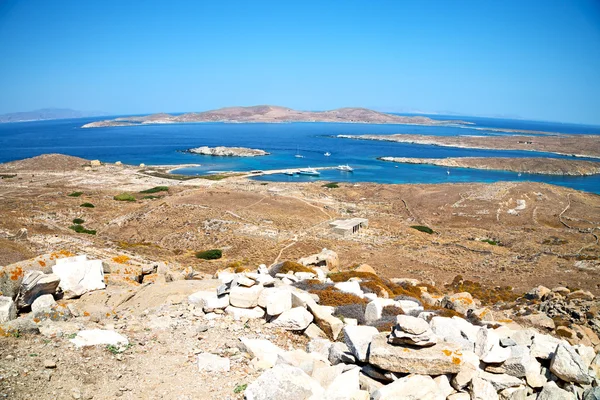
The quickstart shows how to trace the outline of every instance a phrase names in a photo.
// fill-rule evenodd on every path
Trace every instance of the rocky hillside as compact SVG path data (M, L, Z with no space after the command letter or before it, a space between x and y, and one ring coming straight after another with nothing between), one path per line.
M600 304L590 292L562 287L537 287L527 293L516 293L507 287L486 287L459 277L444 287L405 278L382 279L365 263L340 272L337 253L326 249L320 253L251 270L234 264L210 277L172 265L135 261L123 256L100 261L62 251L0 268L0 328L2 352L0 363L0 392L14 399L43 398L161 398L334 399L594 399L600 397Z

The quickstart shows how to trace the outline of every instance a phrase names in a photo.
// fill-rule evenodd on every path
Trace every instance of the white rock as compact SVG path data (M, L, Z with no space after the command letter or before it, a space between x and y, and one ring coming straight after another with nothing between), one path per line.
M373 337L379 333L375 327L369 326L345 326L343 330L344 332L344 341L352 353L358 360L362 362L366 361L370 343L371 343Z
M33 302L31 306L31 310L34 314L42 311L50 309L57 304L52 294L45 294L36 298Z
M313 273L307 272L295 272L294 275L295 276L301 281L304 280L313 279L317 276Z
M443 397L444 398L446 398L455 391L451 385L450 386L450 381L448 376L446 375L441 375L434 378L434 381L437 385L439 390Z
M217 296L217 291L199 291L188 296L188 302L192 304L197 304L205 310L224 309L230 304L229 295Z
M224 271L217 271L216 275L215 275L217 279L221 280L222 283L225 284L231 283L237 276L237 274L226 270L222 270Z
M479 330L475 344L475 354L477 354L484 363L501 363L507 360L511 353L510 348L504 348L500 346L499 336L492 330L484 328Z
M376 298L376 299L368 303L365 309L365 319L366 323L370 323L379 320L382 316L383 307L395 305L395 300L391 299Z
M306 303L308 308L312 313L315 319L315 322L331 339L336 340L344 325L341 320L331 315L324 307L317 305L312 298L306 300Z
M574 394L567 391L559 388L555 382L550 381L543 387L542 391L538 394L537 400L576 400L576 396Z
M263 289L263 287L259 285L256 285L248 288L244 287L237 286L231 288L230 295L229 299L232 306L242 308L255 308L258 304L258 299Z
M245 319L245 318L252 319L259 319L264 317L265 313L263 309L259 307L249 308L243 308L235 307L230 305L225 308L225 312L230 315L236 320Z
M553 358L556 349L559 344L569 344L565 341L545 334L536 333L533 337L531 344L531 356L545 360L549 360Z
M279 364L274 367L266 371L247 387L244 394L246 400L262 400L285 399L319 399L323 398L324 390L317 382L300 369L284 364Z
M471 382L471 400L498 400L499 398L496 391L491 383L479 377L475 377Z
M418 400L422 399L433 400L444 400L445 398L432 378L426 375L409 375L385 386L374 392L372 396L372 400Z
M579 354L584 363L584 364L588 369L590 367L596 355L594 348L580 344L578 345L573 346L578 354Z
M59 286L65 294L65 298L71 298L78 297L88 292L96 290L105 289L103 265L101 260L87 260L87 256L79 256L69 258L57 259L55 264L52 268L53 273L60 278Z
M285 329L285 330L298 331L306 329L313 321L313 315L303 307L298 307L282 312L273 322L273 326Z
M315 338L310 341L307 345L307 349L306 349L308 353L314 352L319 354L325 359L329 359L329 353L332 343L328 339L322 338Z
M260 294L258 301L259 306L266 309L267 313L272 316L277 316L284 312L292 309L292 294L289 290L273 287L275 288L265 288Z
M479 374L479 367L480 359L472 352L466 351L462 353L464 362L459 371L452 379L451 383L453 387L457 390L462 390L469 385L473 378Z
M241 343L240 347L242 351L249 353L252 358L255 358L267 365L267 369L275 365L280 354L285 354L284 350L265 339L258 339L240 338Z
M339 258L336 252L328 249L324 248L320 253L299 259L298 262L299 263L306 266L320 267L329 270L334 268L338 266L339 262Z
M349 370L336 377L326 389L324 398L327 400L342 400L351 399L354 395L354 394L360 390L359 381L359 374L360 368L356 367Z
M75 338L69 340L77 347L91 346L98 345L110 345L123 347L129 345L128 339L124 336L114 331L110 330L93 329L91 330L83 330L78 333Z
M216 355L209 353L202 353L197 355L197 360L199 371L216 372L226 372L230 371L230 361L228 358L220 357Z
M348 370L348 366L344 364L337 364L339 365L330 366L315 368L311 374L312 378L316 380L324 389L327 389L330 384L339 376L343 373Z
M248 277L243 275L238 274L232 281L232 286L240 286L249 287L254 286L256 282Z
M310 339L316 339L320 338L323 339L327 339L327 335L315 324L311 323L306 329L303 334L308 337Z
M406 315L398 315L396 318L396 323L398 328L403 331L411 334L418 335L424 333L430 329L429 324L424 320L419 318Z
M479 371L478 377L487 381L492 384L496 392L500 391L507 388L513 387L517 387L522 386L524 382L520 379L506 374L496 374L490 373L483 371Z
M275 283L275 279L269 275L268 274L259 274L256 280L256 282L264 286L265 287L269 287L274 285Z
M364 296L363 295L363 291L361 290L359 282L355 281L348 281L346 282L339 282L334 285L335 288L345 293L350 293L360 297Z
M276 364L285 364L293 366L301 369L310 376L315 368L315 364L319 363L318 365L323 367L325 366L329 366L329 362L325 359L322 359L317 353L309 354L304 351L299 349L295 349L278 355L278 358Z
M528 377L528 381L542 379L536 375L540 373L541 367L540 363L533 357L531 355L528 347L521 345L510 346L510 357L501 365L505 373L518 378Z
M402 312L406 315L417 315L425 309L418 303L418 302L410 300L397 300L396 302L395 300L395 305L402 310Z
M352 364L356 362L356 359L346 344L341 342L333 342L329 350L329 356L328 358L331 364L335 365L341 363Z
M460 318L451 318L435 316L431 319L430 324L432 331L442 340L460 344L463 350L473 352L478 331L483 328L475 327L465 320ZM464 321L464 324L459 321Z
M37 297L47 294L53 295L56 291L60 282L60 278L55 274L44 274L43 272L35 270L31 270L26 272L21 282L18 295L16 301L17 308L23 308L31 305Z
M471 398L470 394L468 393L463 392L460 392L449 395L447 398L447 400L470 400Z
M553 358L550 364L550 371L565 382L574 382L582 384L591 384L591 378L587 373L587 368L584 362L581 358L571 346L567 346L560 344L557 348Z
M17 311L15 303L11 297L4 296L0 296L0 323L4 323L15 319L17 315Z

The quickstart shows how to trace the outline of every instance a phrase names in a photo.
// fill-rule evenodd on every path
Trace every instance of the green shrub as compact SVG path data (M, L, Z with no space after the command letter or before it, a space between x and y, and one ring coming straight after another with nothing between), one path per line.
M410 227L419 231L430 234L433 234L434 232L432 229L426 226L419 225L415 225Z
M246 384L238 384L234 389L234 393L239 394L237 393L241 393L245 391L248 385Z
M496 246L497 244L498 246L498 242L495 241L490 239L484 239L480 241Z
M77 192L73 192L69 194L68 195L68 196L73 197L80 197L83 193L84 192L79 192L75 191Z
M82 207L90 208L94 208L96 207L92 204L87 202L80 205Z
M83 219L80 218L76 218L71 221L75 224L81 225L82 224L85 222Z
M143 196L142 198L143 200L146 199L150 200L157 199L161 198L161 196L147 195L148 196Z
M158 187L153 187L153 188L141 191L138 193L147 194L156 193L169 190L169 187L165 186L156 186Z
M128 193L121 193L121 194L114 196L114 200L121 201L125 201L132 202L136 201L135 197L132 195Z
M196 253L196 258L208 260L220 259L222 256L222 251L219 249L210 249L212 250L201 251Z
M8 179L13 178L17 176L16 174L0 174L0 178L3 179Z
M322 185L322 187L333 189L334 188L339 188L339 184L336 182L332 182Z
M78 233L83 233L87 234L96 235L96 230L89 230L85 228L81 225L80 224L77 224L70 226L70 230L71 229Z

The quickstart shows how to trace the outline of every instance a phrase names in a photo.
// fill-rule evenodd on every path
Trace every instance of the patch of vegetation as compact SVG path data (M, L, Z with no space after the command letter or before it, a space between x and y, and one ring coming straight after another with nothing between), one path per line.
M74 339L77 335L77 333L72 333L65 336L69 339Z
M463 279L462 275L457 275L450 284L446 285L448 289L456 293L461 292L469 292L474 297L480 300L485 305L492 305L499 302L511 302L522 296L514 292L510 286L497 286L493 287L487 286L483 286L481 283Z
M129 344L124 347L112 345L108 345L107 344L106 349L114 355L120 354L122 353L133 346L132 344Z
M73 230L78 233L83 233L87 234L96 235L96 230L89 230L83 227L83 226L79 224L75 224L69 227L69 228Z
M325 290L333 286L333 284L329 283L325 283L317 279L307 279L291 284L295 287L308 292L318 291Z
M135 202L136 200L136 198L132 195L128 193L121 193L121 194L114 196L113 199L119 201Z
M87 202L82 204L81 203L80 207L92 208L96 208L95 207L92 203Z
M173 174L164 172L154 171L141 170L137 172L139 172L144 174L150 176L166 179L170 179L180 181L185 181L198 178L198 176L193 176L177 174Z
M79 197L84 194L82 193L84 192L80 192L76 191L77 192L73 192L67 195L70 197Z
M0 178L3 179L9 179L13 178L17 176L16 174L0 174Z
M241 393L246 390L246 389L248 385L246 384L237 384L235 388L234 389L234 393L238 394Z
M161 198L161 196L147 195L148 196L143 196L142 199L147 199L151 200L153 199L157 199Z
M332 182L322 185L322 187L333 189L335 188L339 188L339 184L336 182Z
M215 181L217 181L225 179L234 175L215 174L211 174L209 175L205 175L197 176L197 178L210 180Z
M480 241L486 243L487 243L491 245L495 245L494 246L498 245L498 242L490 239L484 239Z
M168 192L169 188L168 186L159 186L138 192L144 194L149 194L161 192L166 191Z
M367 302L359 303L341 305L336 308L333 315L341 319L349 318L356 319L359 325L364 325L365 321L364 316Z
M222 256L222 250L218 249L213 249L209 250L203 251L198 252L195 254L196 258L208 260L220 259Z
M432 229L426 226L418 225L414 225L410 227L419 231L430 234L436 233Z
M71 221L75 224L79 224L80 225L84 223L86 221L80 218L76 218Z
M564 239L554 236L550 236L550 237L543 240L542 243L542 244L547 245L563 245L568 243L568 241Z
M295 262L289 261L285 261L281 267L278 272L283 274L301 272L311 273L316 274L316 272L313 268L305 266L301 264Z
M367 300L350 293L341 292L333 287L329 287L324 290L313 290L309 292L319 296L319 304L321 305L337 307L353 304L366 304L369 302Z

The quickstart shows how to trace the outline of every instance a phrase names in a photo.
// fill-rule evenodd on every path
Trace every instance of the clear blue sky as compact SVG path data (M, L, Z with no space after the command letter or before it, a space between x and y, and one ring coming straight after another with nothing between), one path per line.
M349 106L362 106L388 111L454 112L469 115L513 116L531 119L600 124L600 0L409 1L293 0L263 1L184 1L0 0L0 113L31 110L46 107L66 107L81 110L101 110L117 114L196 111L231 105L273 104L315 110Z

